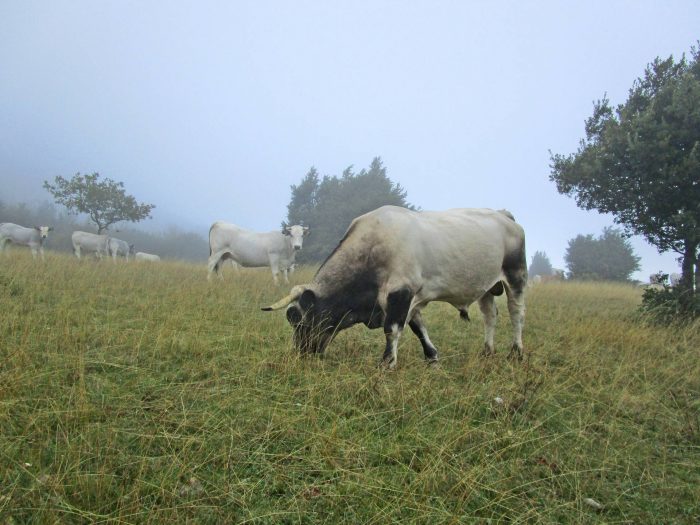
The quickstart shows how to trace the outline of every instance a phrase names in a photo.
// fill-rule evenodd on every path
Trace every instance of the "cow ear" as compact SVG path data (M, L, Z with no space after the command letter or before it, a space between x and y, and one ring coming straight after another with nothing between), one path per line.
M302 314L298 307L292 305L287 309L286 314L287 319L290 324L296 327L301 323L302 319Z
M48 231L54 231L54 227L50 227L49 226Z
M303 235L305 236L309 234L310 232L310 228L308 227L304 227L303 230Z
M291 232L289 227L285 227L282 229L282 233L287 236L291 235Z
M299 299L299 304L304 311L310 310L315 304L317 299L315 293L311 290L306 289L302 294Z

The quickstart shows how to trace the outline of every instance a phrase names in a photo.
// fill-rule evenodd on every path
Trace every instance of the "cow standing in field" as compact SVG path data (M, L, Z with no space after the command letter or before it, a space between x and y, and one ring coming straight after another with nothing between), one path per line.
M47 226L36 226L32 228L25 227L12 223L0 223L0 252L4 251L6 244L10 243L27 246L29 247L34 258L39 254L43 261L44 255L43 244L49 233L54 228Z
M100 235L82 231L74 231L71 237L74 253L79 260L83 252L93 253L100 259L109 253L108 246L109 237L106 235Z
M111 256L114 262L116 262L118 256L123 256L127 263L129 260L129 256L135 254L135 249L134 244L130 244L125 241L113 237L109 237L107 244L108 252Z
M309 232L309 228L296 225L283 228L282 232L274 231L261 233L248 230L232 224L218 221L211 226L209 233L210 256L208 263L208 280L214 272L218 274L224 261L228 259L233 261L235 267L257 267L270 266L275 284L279 284L278 275L281 270L286 283L289 283L288 276L288 270L294 263L296 251L302 249L303 239Z
M287 308L286 317L294 329L295 344L302 353L323 351L338 332L360 322L371 328L383 328L387 340L382 362L391 369L396 365L398 342L406 323L419 339L428 362L436 362L439 354L430 339L420 311L431 301L442 301L453 305L465 319L470 303L478 301L485 324L484 354L492 354L497 312L495 297L506 291L513 336L511 355L522 358L522 334L525 307L524 296L527 279L524 231L509 212L486 209L456 209L440 212L418 212L394 206L384 206L354 220L339 244L319 269L311 283L294 287L288 296L263 310Z
M135 260L138 261L143 261L156 262L161 260L159 256L158 255L142 252L136 252L135 256Z

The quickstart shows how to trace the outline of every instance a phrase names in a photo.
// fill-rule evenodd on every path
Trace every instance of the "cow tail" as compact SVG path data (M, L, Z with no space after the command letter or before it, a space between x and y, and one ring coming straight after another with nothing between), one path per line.
M212 253L212 248L211 237L211 233L216 223L214 223L210 228L208 237L209 247L209 254L211 257Z

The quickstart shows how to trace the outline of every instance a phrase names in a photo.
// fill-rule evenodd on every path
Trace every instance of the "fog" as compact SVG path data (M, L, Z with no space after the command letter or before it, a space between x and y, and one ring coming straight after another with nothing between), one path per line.
M613 217L579 210L572 199L559 195L549 177L549 153L573 153L584 134L584 120L592 113L593 101L607 94L613 104L622 103L633 81L656 56L680 55L696 43L700 6L697 1L571 2L147 2L18 1L0 3L0 200L38 202L51 198L41 187L43 179L93 172L121 181L138 200L157 204L152 224L165 230L170 224L205 234L212 221L221 219L259 230L276 229L285 216L291 184L298 183L312 165L322 174L336 175L351 164L360 170L380 155L391 178L407 189L409 202L428 210L462 207L509 208L526 230L529 255L545 250L555 267L563 268L567 241L580 233L600 233ZM643 269L634 276L643 279L656 270L677 271L676 254L660 255L640 238L632 238Z

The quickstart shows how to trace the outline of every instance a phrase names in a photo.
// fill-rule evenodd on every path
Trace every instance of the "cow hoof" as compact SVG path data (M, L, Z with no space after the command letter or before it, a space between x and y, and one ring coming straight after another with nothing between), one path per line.
M440 364L438 359L439 358L436 357L432 358L426 359L426 363L428 367L433 368L438 368Z
M484 347L481 353L481 357L491 357L495 356L495 352L494 348L488 345L484 345Z
M394 370L396 366L396 360L392 358L393 359L382 359L379 364L379 368L390 371Z
M513 346L507 357L510 360L522 361L523 359L523 352L521 348L516 345L513 345Z

